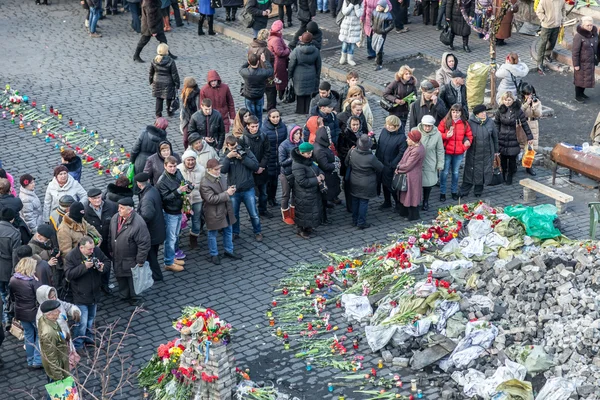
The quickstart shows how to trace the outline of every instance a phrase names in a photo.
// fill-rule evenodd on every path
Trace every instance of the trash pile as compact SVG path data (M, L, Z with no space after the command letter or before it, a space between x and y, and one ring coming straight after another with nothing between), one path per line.
M559 223L554 206L492 208L482 202L449 207L441 211L431 225L418 225L406 230L388 246L375 245L361 250L349 250L345 255L325 254L330 260L329 265L299 266L283 279L267 315L276 335L283 339L285 349L300 348L294 357L306 359L308 372L313 365L354 372L366 368L359 348L363 330L370 351L381 352L380 366L408 367L444 376L442 398L524 399L531 400L600 399L600 256L594 244L572 241L560 235ZM403 398L401 377L391 382L376 378L377 370L372 367L370 373L345 377L357 380L357 386L384 384L379 398ZM334 306L342 309L349 328L341 337L334 319L338 316ZM408 399L420 392L415 384Z

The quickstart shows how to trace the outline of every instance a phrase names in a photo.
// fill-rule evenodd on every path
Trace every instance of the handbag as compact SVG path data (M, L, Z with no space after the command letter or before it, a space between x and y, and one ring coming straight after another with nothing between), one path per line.
M222 8L222 1L220 0L211 0L210 3L210 7L214 9L221 8Z
M380 106L386 111L391 112L391 111L395 106L396 104L390 101L383 97L382 97L379 102Z
M135 266L131 269L135 293L138 295L153 286L154 281L152 278L152 273L148 261L147 261L141 266Z
M20 341L24 340L24 331L22 326L20 322L14 318L13 317L9 331L15 338Z
M491 182L490 181L489 186L495 186L499 185L503 183L503 179L501 165L500 156L497 154L494 155L493 166L493 174Z
M288 86L285 91L283 101L285 103L291 103L295 102L296 98L293 82L290 79Z
M337 15L335 21L335 22L337 26L341 26L342 23L345 17L345 15L340 11Z
M179 97L176 96L171 103L171 112L173 112L177 111L180 107L180 102Z
M406 176L405 174L401 174L395 173L395 174L392 181L391 189L394 191L407 191L407 181Z
M254 24L254 16L248 11L246 7L244 7L240 15L241 22L244 27L249 28Z
M445 23L440 35L439 39L443 44L448 46L448 45L452 44L453 40L451 31L449 23Z
M325 182L325 180L322 181L318 183L319 190L320 192L323 196L327 194L328 190L328 188ZM311 168L316 178L318 176L316 172ZM315 164L316 166L316 163Z

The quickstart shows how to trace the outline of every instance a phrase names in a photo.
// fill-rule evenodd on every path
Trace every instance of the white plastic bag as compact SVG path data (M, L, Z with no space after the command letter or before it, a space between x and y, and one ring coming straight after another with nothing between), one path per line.
M440 271L440 270L444 271L458 269L468 269L473 267L473 262L468 260L460 260L448 261L436 260L431 264L430 269L434 271Z
M153 286L154 281L152 277L152 272L149 265L147 260L141 267L135 266L131 269L133 280L135 294L138 295Z
M453 365L458 368L464 368L473 360L479 357L486 349L490 348L495 339L498 334L498 328L486 322L474 321L470 321L467 325L465 331L465 336L458 344L445 363L443 368L440 363L440 367L445 370Z
M370 348L374 352L375 352L383 348L391 339L396 332L398 328L396 325L386 326L365 326L365 335Z
M568 399L576 389L576 384L565 378L556 377L548 379L536 398L536 400L561 400Z
M479 239L484 237L492 232L491 223L488 219L479 220L475 219L469 221L467 228L469 236L475 239Z
M461 249L462 247L461 253L464 257L469 258L476 256L483 256L484 252L484 244L485 238L478 238L466 237L461 243Z
M349 322L355 322L359 323L369 321L373 314L373 311L367 296L360 296L352 294L343 294L341 300L342 304L345 308L345 316Z

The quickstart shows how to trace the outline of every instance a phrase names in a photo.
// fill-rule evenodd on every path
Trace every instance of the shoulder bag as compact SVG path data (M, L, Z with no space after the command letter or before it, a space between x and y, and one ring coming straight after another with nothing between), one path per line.
M392 181L391 189L394 191L407 191L407 181L406 176L405 174L401 174L395 173L395 174Z
M450 25L446 22L444 25L439 38L441 43L448 46L448 45L452 44L452 35L450 27Z
M396 104L392 102L391 102L384 97L382 97L379 103L382 109L389 112L394 108Z
M345 15L340 11L337 15L335 21L336 25L341 26L342 23L345 17Z
M291 103L295 102L296 98L295 92L292 80L290 78L288 85L288 86L285 91L283 101L285 103Z
M240 18L243 26L247 28L251 28L254 23L254 16L250 13L246 7L244 7L240 15Z
M13 318L11 323L9 332L16 338L20 341L24 340L24 331L22 326L20 322L14 318Z

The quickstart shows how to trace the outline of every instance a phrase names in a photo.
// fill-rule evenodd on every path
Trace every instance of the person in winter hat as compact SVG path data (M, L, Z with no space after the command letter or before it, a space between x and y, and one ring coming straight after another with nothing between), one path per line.
M197 155L197 163L205 168L208 161L213 158L219 159L218 154L216 149L208 144L198 133L192 133L189 137L189 147L185 150L193 150Z
M292 198L292 194L294 185L294 179L292 171L292 152L302 143L303 139L302 128L297 125L288 125L289 136L285 141L281 143L278 149L278 153L279 163L281 167L279 178L281 186L281 209L283 221L290 226L294 224L295 209L294 202Z
M371 23L372 29L372 33L370 38L372 50L376 53L376 71L382 70L383 56L383 48L388 33L394 28L393 17L388 6L389 5L388 0L379 0L376 7L372 12Z
M70 206L68 215L65 216L57 232L57 237L62 259L65 260L70 251L77 247L82 237L89 236L95 241L97 245L100 245L102 238L101 234L90 224L84 220L85 206L80 202L75 202Z
M406 188L398 188L400 204L398 214L403 217L407 217L409 221L420 220L419 205L421 204L422 184L422 166L425 155L425 150L421 142L421 132L417 129L413 129L408 134L407 142L408 147L396 169L395 174L405 174Z
M339 62L340 66L348 62L348 65L355 66L356 64L353 59L355 45L360 42L362 29L361 26L361 18L364 12L363 2L360 0L343 0L341 12L344 16L341 24L338 38L342 43L341 56Z
M59 200L62 196L69 195L73 197L77 201L87 203L87 191L69 174L66 166L61 165L54 168L54 177L47 187L44 201L43 218L44 221L49 221L50 215L59 205Z
M420 124L416 127L421 134L421 143L425 149L425 157L423 163L422 183L423 189L423 198L422 211L429 211L429 198L432 188L438 183L438 173L444 169L445 153L442 137L436 126L436 118L431 115L424 115L421 120Z
M197 154L193 150L189 149L183 153L182 159L182 163L177 166L186 182L190 182L193 186L192 190L186 197L186 201L189 202L190 212L187 219L191 219L190 239L190 248L194 250L197 246L197 239L202 229L202 199L200 195L200 186L205 174L205 168L197 163Z
M225 133L228 133L231 125L236 116L234 100L231 93L229 86L223 82L219 74L216 70L209 70L207 74L207 82L200 91L200 102L207 98L211 100L212 104L212 108L220 113L224 124ZM187 148L187 144L184 139L184 147Z
M64 335L71 340L72 335L68 323L69 318L78 323L81 317L81 310L75 305L65 301L58 299L58 295L56 290L54 287L47 285L41 285L36 292L36 296L38 304L42 304L48 300L56 300L60 302L59 308L61 316L57 321ZM41 307L39 307L36 316L36 324L43 314Z

